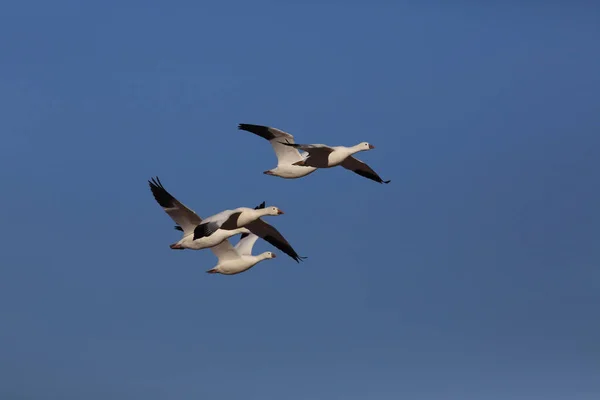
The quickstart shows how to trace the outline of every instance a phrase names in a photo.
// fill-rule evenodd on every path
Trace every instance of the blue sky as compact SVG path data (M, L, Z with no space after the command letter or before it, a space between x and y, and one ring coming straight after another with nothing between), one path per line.
M120 2L28 1L3 4L0 14L0 175L2 179L0 246L0 397L8 399L291 399L597 399L600 394L599 306L600 302L600 164L600 97L599 8L582 2L519 3L365 2L146 2L125 0ZM299 265L283 254L233 278L205 274L217 261L210 251L171 251L168 246L178 238L172 222L152 198L146 180L157 174L169 191L204 217L228 208L266 203L279 206L287 214L269 219L308 260ZM392 183L381 186L340 168L322 171L290 182L261 174L276 164L269 144L236 128L240 122L271 125L294 134L298 142L352 145L366 140L378 147L359 156ZM275 249L259 240L255 253Z

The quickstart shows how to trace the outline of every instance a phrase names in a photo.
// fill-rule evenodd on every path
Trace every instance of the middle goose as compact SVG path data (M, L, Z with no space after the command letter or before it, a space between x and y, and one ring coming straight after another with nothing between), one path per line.
M202 220L196 213L181 203L164 188L157 176L148 183L155 199L163 209L177 224L175 228L183 232L183 238L178 242L169 246L173 249L192 249L196 250L213 247L221 243L230 237L242 233L247 234L251 232L266 241L298 262L306 257L299 256L286 239L281 235L277 229L259 218L266 215L280 215L284 213L276 207L265 207L265 202L254 208L240 207L233 210L226 210Z

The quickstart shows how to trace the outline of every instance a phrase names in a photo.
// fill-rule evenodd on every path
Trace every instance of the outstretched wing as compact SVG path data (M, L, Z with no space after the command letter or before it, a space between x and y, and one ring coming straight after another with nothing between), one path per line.
M306 257L299 256L286 239L272 226L260 218L246 225L246 228L259 237L263 239L298 262Z
M225 261L234 260L240 258L237 252L228 239L225 239L224 241L217 245L209 248L218 259L218 264Z
M294 139L293 135L275 128L266 126L249 124L239 124L238 129L247 131L255 134L269 141L272 146L278 160L278 164L290 164L302 160L302 156L298 151L298 150L292 147L282 145L280 142L284 141L288 143L294 143Z
M371 168L365 163L357 159L352 156L348 156L341 164L343 167L354 172L359 175L372 180L379 183L383 183L388 184L390 180L385 181Z
M258 236L252 233L248 234L244 233L237 244L234 247L240 255L252 255L252 249L255 243L258 238Z
M184 234L188 234L192 232L196 226L202 223L202 219L193 211L180 202L167 191L163 186L158 177L155 177L148 181L150 188L155 199L158 203L177 225L183 230Z

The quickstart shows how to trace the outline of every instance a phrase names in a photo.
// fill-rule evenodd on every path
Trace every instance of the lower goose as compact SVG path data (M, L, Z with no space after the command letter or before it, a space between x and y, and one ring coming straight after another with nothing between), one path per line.
M206 272L211 274L218 273L226 275L234 275L248 270L263 260L276 258L275 253L267 252L254 256L251 254L253 246L258 238L256 234L244 234L236 245L232 246L228 239L218 245L210 248L218 259L217 265Z

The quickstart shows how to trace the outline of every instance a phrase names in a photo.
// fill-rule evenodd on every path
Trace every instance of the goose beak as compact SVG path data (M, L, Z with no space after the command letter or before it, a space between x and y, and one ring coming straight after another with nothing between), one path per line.
M285 213L281 210L279 208L277 214L280 215Z
M370 143L369 145L369 149L373 149L376 147L372 145Z
M263 174L270 175L274 174L269 170L266 171L264 171Z
M276 258L277 257L275 253L272 253L272 258Z

